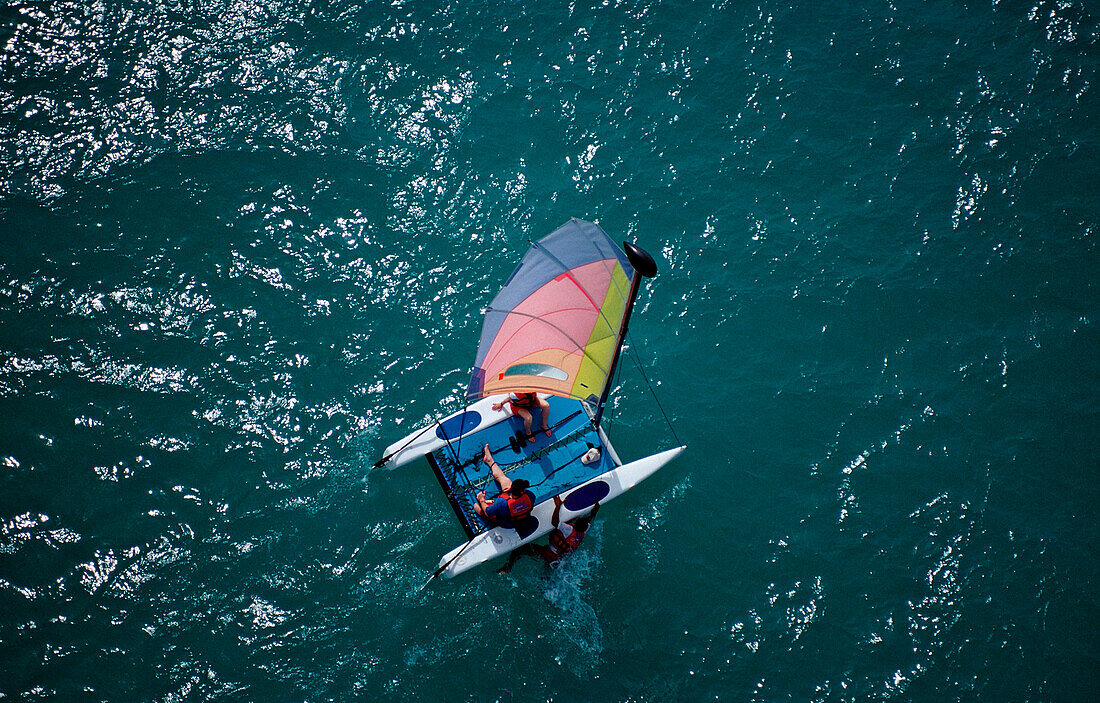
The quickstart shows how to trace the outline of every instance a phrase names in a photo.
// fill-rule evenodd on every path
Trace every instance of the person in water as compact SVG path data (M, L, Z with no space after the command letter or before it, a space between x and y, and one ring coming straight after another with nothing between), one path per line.
M542 558L548 566L553 566L579 546L597 513L599 508L599 501L595 503L588 514L559 525L559 514L563 502L559 496L554 496L555 508L551 520L555 529L549 534L549 545L526 544L512 551L506 564L497 571L501 574L508 574L521 555L528 555Z
M532 411L536 408L541 408L541 429L545 432L547 437L551 437L551 431L548 426L549 403L544 399L540 398L536 392L529 393L519 392L517 393L509 393L507 401L513 413L517 415L523 420L525 433L529 438L532 434ZM493 411L498 411L503 408L504 402L492 404Z
M512 480L507 477L493 458L487 443L484 448L483 460L489 467L496 482L500 489L500 494L490 501L483 490L476 495L477 502L474 507L476 513L483 518L492 526L514 528L516 522L529 515L535 504L535 496L528 488L530 483L523 479Z

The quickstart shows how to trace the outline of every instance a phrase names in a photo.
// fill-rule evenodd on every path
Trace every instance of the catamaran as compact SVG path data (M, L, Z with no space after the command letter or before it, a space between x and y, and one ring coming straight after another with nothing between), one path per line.
M585 514L597 503L614 499L657 471L685 449L679 446L624 464L600 425L641 281L656 276L656 265L649 253L626 241L621 248L595 223L574 219L533 244L486 311L465 408L416 431L389 446L376 466L398 467L425 457L468 539L443 555L433 576L453 577L549 533L556 495L563 500L559 518L565 522ZM526 480L536 500L530 514L511 527L493 526L475 510L479 491L495 498L499 490L482 456L486 445L507 477ZM531 434L508 405L509 394L534 392L547 402L548 409L533 409Z

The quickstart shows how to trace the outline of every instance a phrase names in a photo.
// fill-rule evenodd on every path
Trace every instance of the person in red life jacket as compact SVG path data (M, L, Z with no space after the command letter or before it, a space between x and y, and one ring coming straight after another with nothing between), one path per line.
M539 397L537 393L521 393L509 393L507 401L513 413L523 420L525 433L529 438L532 433L532 411L536 408L541 408L541 416L542 430L545 431L547 437L551 437L551 431L548 426L549 404L545 399ZM503 408L504 402L492 404L492 410L498 411Z
M549 534L549 545L529 544L523 545L512 552L507 563L497 571L501 574L507 574L519 557L525 554L542 558L551 567L579 546L597 513L599 508L599 502L595 503L588 514L560 524L558 519L563 502L559 496L554 496L555 507L551 520L555 529Z
M499 526L514 528L516 522L529 515L535 504L535 496L528 488L530 483L523 479L512 480L507 477L493 458L487 443L484 449L483 460L489 467L496 482L500 489L500 494L490 501L483 490L476 495L477 502L474 507L476 513L487 521L492 526Z

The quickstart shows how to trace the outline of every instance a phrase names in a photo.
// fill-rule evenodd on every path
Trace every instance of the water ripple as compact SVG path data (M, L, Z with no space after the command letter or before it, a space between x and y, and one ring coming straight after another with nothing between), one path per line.
M477 691L523 700L835 700L902 698L1087 698L1089 591L1096 576L1091 422L1095 417L1094 130L1096 19L1081 2L897 5L606 2L587 5L362 3L350 0L8 1L0 10L0 320L0 405L8 422L0 451L1 698L298 699L440 698L440 681L459 681L477 660ZM426 468L369 473L382 445L462 403L484 306L531 240L576 214L650 248L662 274L639 298L631 341L690 449L684 460L615 503L577 556L552 573L528 562L509 580L485 573L419 590L441 553L463 539ZM665 423L641 380L626 369L613 402L612 436L623 455L652 450ZM499 658L501 641L524 656Z

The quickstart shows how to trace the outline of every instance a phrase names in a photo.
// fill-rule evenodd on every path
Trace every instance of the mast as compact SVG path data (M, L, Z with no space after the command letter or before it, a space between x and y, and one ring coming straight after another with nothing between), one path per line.
M598 426L601 420L605 404L610 392L621 351L622 345L625 339L629 322L636 297L642 278L654 278L657 272L657 266L652 256L639 247L631 243L624 241L623 246L624 251L635 272L632 279L620 335L609 370L606 383L597 407L593 425Z

